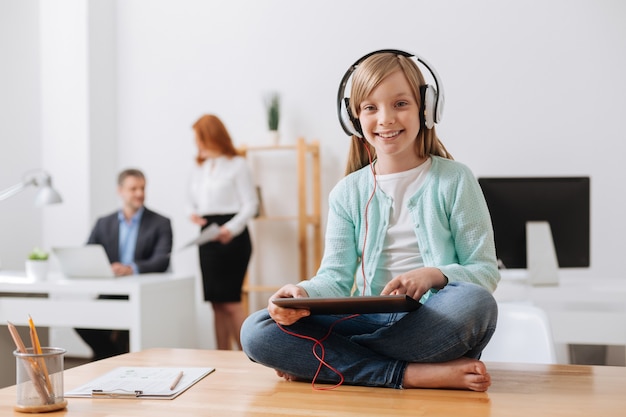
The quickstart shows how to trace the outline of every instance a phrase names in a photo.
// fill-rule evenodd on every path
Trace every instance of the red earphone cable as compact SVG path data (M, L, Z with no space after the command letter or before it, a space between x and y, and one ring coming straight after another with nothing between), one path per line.
M375 194L377 186L377 182L376 177L374 166L373 166L371 153L368 146L364 139L362 139L362 143L366 150L368 155L369 163L373 177L374 185L372 192L366 204L364 213L365 223L365 232L362 249L361 262L361 270L363 278L363 290L361 295L365 295L366 291L367 284L364 266L365 262L365 250L368 232L369 227L368 214L368 209L371 202Z
M319 340L313 337L299 334L286 329L281 325L277 323L277 326L284 332L295 337L307 340L313 341L312 351L314 356L319 360L319 366L312 380L312 387L316 390L330 390L338 387L344 383L344 377L340 372L330 365L324 360L325 356L325 350L323 343L330 335L335 325L340 322L359 316L358 314L352 315L340 318L331 324L326 335ZM328 387L316 387L316 380L323 366L325 366L340 377L340 381L335 385ZM319 346L321 350L320 354L317 354L316 347Z

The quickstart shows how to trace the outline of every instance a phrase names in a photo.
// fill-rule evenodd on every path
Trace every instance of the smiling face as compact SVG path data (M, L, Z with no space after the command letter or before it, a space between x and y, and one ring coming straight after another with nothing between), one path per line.
M135 176L127 176L118 187L118 193L122 200L123 210L126 215L130 217L143 206L145 197L145 179Z
M403 71L397 70L388 75L380 83L358 106L359 119L365 139L375 148L378 159L377 166L377 173L382 174L404 171L416 167L426 158L420 158L415 149L415 142L420 129L419 104Z

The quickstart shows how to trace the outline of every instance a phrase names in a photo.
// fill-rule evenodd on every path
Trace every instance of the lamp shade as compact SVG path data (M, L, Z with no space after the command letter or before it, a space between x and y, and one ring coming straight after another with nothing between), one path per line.
M40 187L36 195L35 200L35 205L39 207L50 204L54 204L61 203L62 199L59 193L54 189L53 189L51 185L45 185Z
M30 185L35 185L38 189L35 200L35 205L40 206L62 202L62 199L58 192L52 187L50 175L43 171L36 171L25 174L23 180L19 183L0 192L0 201L4 200L20 192Z

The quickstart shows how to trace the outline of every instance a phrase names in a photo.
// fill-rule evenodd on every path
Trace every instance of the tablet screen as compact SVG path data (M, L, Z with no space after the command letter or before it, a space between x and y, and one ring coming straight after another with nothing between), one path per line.
M344 297L314 297L292 298L275 298L270 301L281 307L287 308L308 309L314 314L359 314L376 313L407 312L415 310L421 306L419 302L412 298L406 295L388 295L384 296L366 296Z

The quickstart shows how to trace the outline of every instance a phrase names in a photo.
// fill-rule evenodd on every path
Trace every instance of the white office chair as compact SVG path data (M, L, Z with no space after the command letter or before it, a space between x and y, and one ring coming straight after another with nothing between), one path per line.
M527 303L503 302L498 304L499 312L497 328L491 340L483 352L481 357L482 361L552 364L556 363L556 354L552 334L547 315L541 308Z

